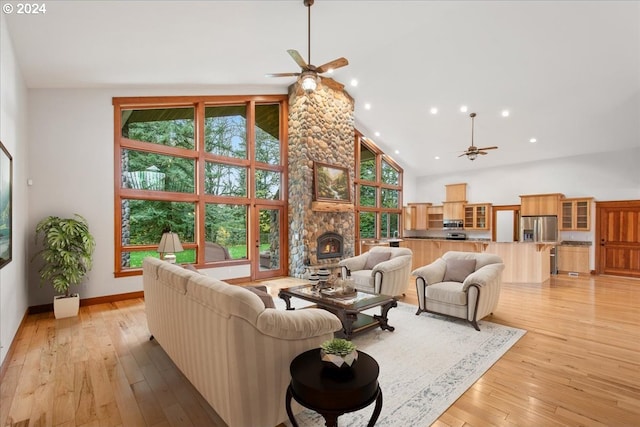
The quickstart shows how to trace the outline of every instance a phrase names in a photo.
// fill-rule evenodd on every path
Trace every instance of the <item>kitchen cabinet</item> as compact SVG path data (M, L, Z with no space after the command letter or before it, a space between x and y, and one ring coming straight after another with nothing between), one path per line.
M465 202L443 202L443 220L460 220L464 219L465 212L464 211Z
M589 231L591 220L590 215L592 198L574 198L570 199L561 199L561 213L560 230Z
M553 193L551 194L527 195L521 195L521 207L520 211L522 216L560 215L560 200L565 197L559 193Z
M443 206L431 206L427 208L428 220L428 229L443 229Z
M410 203L405 207L404 212L405 212L404 227L405 230L428 230L428 208L433 204L429 203Z
M467 204L464 208L464 229L489 230L491 227L491 204Z
M461 183L459 184L453 184L445 185L446 191L446 202L466 202L466 189L467 183Z
M557 267L560 272L572 272L584 274L590 274L589 259L589 246L569 246L561 245L557 247Z

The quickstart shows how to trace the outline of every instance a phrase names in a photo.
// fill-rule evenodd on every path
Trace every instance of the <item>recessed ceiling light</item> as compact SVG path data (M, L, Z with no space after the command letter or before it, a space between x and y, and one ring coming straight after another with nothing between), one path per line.
M501 114L503 118L504 117L508 117L510 114L511 113L507 110L503 110Z
M327 70L327 73L331 74L335 71L333 70L335 69L331 68Z
M434 107L433 106L430 110L430 113L433 114L437 114L438 110L438 108Z
M358 80L356 79L352 79L350 83L352 85L350 86L356 87L358 84Z
M376 132L373 134L377 137L381 136L380 135L380 132Z
M435 156L434 159L438 160L441 158L439 156Z
M395 154L399 154L401 152L399 150L395 150L394 152Z
M370 110L371 109L371 105L370 103L366 103L365 102L364 107L366 110Z
M528 141L531 143L533 143L537 142L537 139L536 138L532 138Z
M465 105L464 105L460 107L460 112L466 113L468 111L468 107Z

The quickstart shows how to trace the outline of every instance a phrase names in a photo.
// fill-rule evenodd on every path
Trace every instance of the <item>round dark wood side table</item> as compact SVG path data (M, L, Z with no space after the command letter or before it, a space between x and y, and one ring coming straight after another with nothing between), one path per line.
M337 419L342 414L359 410L368 406L375 401L376 405L368 426L373 427L379 417L382 407L382 392L378 383L379 365L371 356L359 350L358 359L351 368L328 368L321 360L320 349L316 348L305 352L299 355L291 362L290 369L292 379L286 393L286 410L290 421L294 427L299 427L291 410L291 402L292 398L302 405L317 412L323 416L327 427L338 427Z

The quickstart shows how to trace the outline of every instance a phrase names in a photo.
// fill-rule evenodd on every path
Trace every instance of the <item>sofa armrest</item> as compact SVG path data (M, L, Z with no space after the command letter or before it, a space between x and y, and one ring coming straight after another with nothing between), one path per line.
M368 253L364 253L359 255L339 261L338 265L342 267L347 267L351 271L356 271L363 270L368 258Z
M416 269L412 273L413 276L417 276L422 278L425 282L427 286L436 283L442 282L446 271L446 261L440 258L430 264Z
M489 286L495 283L500 283L501 279L501 274L505 267L503 263L492 264L486 265L467 276L463 283L463 291L467 291L470 285L476 285L480 287Z
M257 329L262 333L266 335L281 339L292 340L314 337L337 331L343 329L342 324L338 317L326 310L314 308L289 310L265 309L258 317L256 324Z

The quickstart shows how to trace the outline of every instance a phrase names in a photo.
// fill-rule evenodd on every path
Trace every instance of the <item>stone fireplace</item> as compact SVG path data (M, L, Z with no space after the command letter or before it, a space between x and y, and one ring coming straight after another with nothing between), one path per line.
M320 83L315 91L306 94L297 83L289 87L289 102L288 133L289 137L288 160L288 185L289 253L289 275L293 277L303 277L306 272L306 267L334 264L341 258L354 256L355 242L355 216L352 203L354 199L354 168L355 164L354 151L354 100L343 90L337 90ZM346 168L349 174L351 204L325 202L320 210L314 202L313 171L314 161ZM324 249L317 246L322 235L336 235L342 238L342 254L325 256Z

